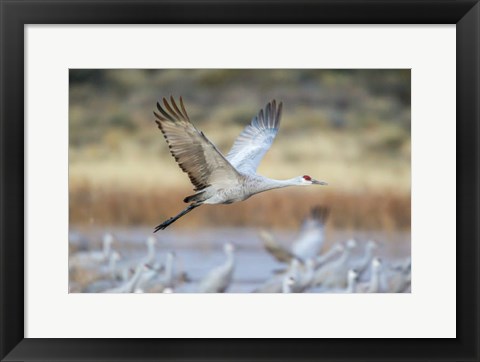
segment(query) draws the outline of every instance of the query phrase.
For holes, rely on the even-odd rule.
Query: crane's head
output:
[[[366,245],[366,248],[372,251],[378,248],[378,244],[377,242],[373,240],[369,240]]]
[[[349,282],[353,282],[357,280],[358,275],[357,271],[353,269],[350,269],[348,272],[347,277]]]
[[[156,245],[157,241],[157,239],[153,236],[149,236],[146,241],[147,245],[151,245],[152,246]]]
[[[315,179],[308,175],[304,175],[297,178],[299,183],[299,185],[328,185],[328,183],[324,181],[319,181]]]
[[[374,258],[372,261],[371,265],[373,270],[375,271],[376,270],[380,270],[380,269],[382,265],[381,260],[378,258]]]
[[[290,286],[292,286],[295,282],[295,277],[291,275],[287,276],[286,276],[284,280],[285,285]]]
[[[344,251],[345,249],[344,245],[339,243],[338,243],[336,244],[332,247],[332,248],[335,253],[339,253]]]
[[[350,239],[346,242],[346,246],[348,249],[352,249],[356,247],[357,243],[355,239]]]
[[[114,236],[110,233],[106,233],[103,237],[103,243],[109,245],[111,245],[114,241]]]
[[[121,257],[119,253],[115,251],[111,254],[111,260],[118,261],[122,258]]]
[[[224,244],[224,252],[228,254],[233,253],[235,250],[234,244],[229,242],[228,242]]]

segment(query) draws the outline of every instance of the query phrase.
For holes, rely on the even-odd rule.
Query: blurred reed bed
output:
[[[275,190],[265,194],[260,194],[240,203],[229,205],[202,206],[177,223],[174,227],[190,229],[202,227],[252,227],[290,229],[298,228],[299,222],[313,205],[323,205],[331,210],[327,228],[349,230],[367,230],[406,231],[410,230],[411,210],[410,192],[399,192],[388,190],[351,191],[333,190],[326,187],[321,190],[291,189]],[[71,226],[86,226],[90,227],[111,225],[136,226],[154,226],[183,209],[186,205],[181,201],[187,195],[191,194],[191,189],[142,187],[137,188],[94,184],[87,182],[70,183],[69,200],[69,218]]]

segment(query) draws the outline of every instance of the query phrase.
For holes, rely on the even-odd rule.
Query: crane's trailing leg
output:
[[[155,227],[154,232],[154,233],[160,230],[162,230],[166,228],[171,224],[194,209],[203,204],[198,203],[196,204],[191,204],[177,215],[173,217],[172,217]]]

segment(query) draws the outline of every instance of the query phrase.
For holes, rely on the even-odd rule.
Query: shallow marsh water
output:
[[[285,269],[286,264],[278,262],[268,253],[264,250],[262,242],[258,235],[259,229],[245,228],[228,228],[193,230],[176,230],[172,228],[154,234],[158,242],[156,246],[156,259],[164,261],[167,252],[172,251],[176,254],[175,265],[175,274],[186,273],[189,281],[175,288],[175,292],[196,292],[200,280],[213,268],[223,263],[225,257],[223,251],[223,243],[230,242],[235,245],[235,269],[232,283],[227,292],[240,293],[251,292],[273,276],[275,271]],[[114,234],[116,241],[112,247],[122,255],[122,262],[139,259],[146,254],[146,238],[153,234],[150,228],[113,228],[72,228],[69,235],[70,249],[71,253],[84,250],[97,250],[101,248],[102,236],[108,232]],[[409,256],[411,251],[410,232],[382,232],[331,230],[326,232],[326,239],[323,251],[336,242],[343,242],[353,237],[360,243],[355,250],[360,255],[363,251],[364,242],[371,239],[381,243],[376,253],[380,258],[393,262]],[[295,238],[297,230],[270,230],[283,245],[288,247]],[[70,285],[76,284],[75,275],[71,273]]]

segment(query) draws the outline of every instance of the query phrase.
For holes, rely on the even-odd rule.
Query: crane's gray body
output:
[[[273,180],[259,175],[240,174],[238,179],[235,183],[231,183],[227,185],[218,185],[210,186],[201,192],[203,201],[202,202],[206,204],[229,204],[234,202],[243,201],[256,194],[273,189],[290,186],[286,182],[282,182],[277,180]]]

